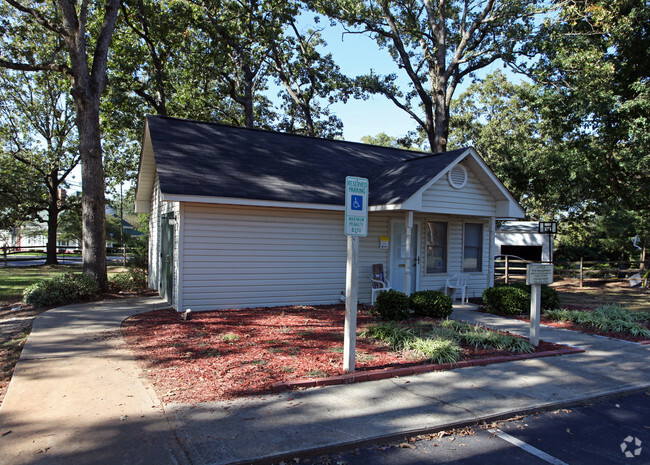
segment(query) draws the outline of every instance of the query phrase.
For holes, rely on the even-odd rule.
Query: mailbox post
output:
[[[529,339],[531,344],[536,347],[539,345],[540,320],[541,312],[541,286],[545,284],[551,284],[553,281],[553,264],[549,263],[532,263],[527,266],[526,279],[526,284],[531,286],[530,328]]]

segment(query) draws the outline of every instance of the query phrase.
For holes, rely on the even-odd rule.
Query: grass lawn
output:
[[[23,290],[30,285],[39,281],[50,278],[56,275],[70,272],[77,273],[81,272],[81,265],[42,265],[38,266],[12,267],[0,267],[0,304],[5,303],[14,303],[22,300]],[[120,266],[109,266],[109,275],[125,270]]]

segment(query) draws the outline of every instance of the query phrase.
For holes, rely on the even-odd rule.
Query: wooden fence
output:
[[[628,279],[633,275],[637,273],[643,275],[646,271],[640,262],[614,261],[586,261],[580,258],[580,261],[570,261],[558,260],[554,262],[554,275],[563,278],[571,278],[578,279],[580,287],[583,287],[586,280],[621,280]],[[530,261],[528,261],[506,256],[495,260],[495,282],[503,282],[507,284],[511,282],[525,282],[526,268]]]

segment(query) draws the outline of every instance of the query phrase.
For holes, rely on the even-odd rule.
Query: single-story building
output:
[[[265,306],[330,304],[338,302],[345,287],[347,238],[344,234],[345,180],[348,175],[369,179],[368,235],[359,240],[359,301],[371,302],[371,283],[368,277],[374,264],[381,264],[393,288],[409,293],[424,289],[444,290],[447,277],[462,272],[467,278],[469,296],[478,296],[493,283],[494,236],[497,220],[523,218],[525,212],[472,147],[435,154],[164,117],[147,116],[136,190],[136,212],[150,212],[150,286],[179,311],[190,308],[194,311]],[[404,273],[408,262],[412,272]]]
[[[535,221],[506,221],[497,227],[495,238],[496,255],[507,255],[519,257],[525,260],[534,261],[549,261],[552,259],[553,235],[539,232],[539,223]]]

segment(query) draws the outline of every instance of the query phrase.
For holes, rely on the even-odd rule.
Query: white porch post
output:
[[[413,245],[411,239],[413,224],[413,212],[409,210],[406,214],[406,219],[405,223],[406,225],[405,254],[406,254],[405,261],[404,286],[404,292],[408,295],[410,294],[412,278],[411,273],[412,266],[411,259],[411,253]]]
[[[490,217],[489,236],[489,261],[487,283],[488,288],[494,286],[494,268],[495,264],[494,261],[495,243],[496,221],[496,217]]]

